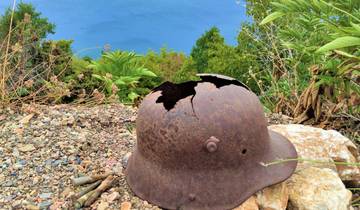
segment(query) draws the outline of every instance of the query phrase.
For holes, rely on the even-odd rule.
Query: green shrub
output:
[[[150,51],[143,57],[142,58],[142,64],[143,62],[145,68],[149,69],[159,76],[156,79],[157,82],[166,81],[173,81],[173,78],[176,73],[177,72],[183,67],[185,60],[186,62],[187,57],[186,55],[182,53],[178,53],[174,51],[168,51],[167,48],[161,48],[159,53],[153,52],[155,51]]]
[[[126,102],[132,102],[139,97],[149,92],[149,89],[142,84],[144,78],[152,77],[156,77],[156,74],[149,70],[143,67],[140,63],[140,56],[135,54],[136,53],[128,52],[115,51],[113,52],[108,52],[103,54],[101,58],[97,61],[93,61],[88,67],[93,70],[92,76],[97,79],[103,82],[105,87],[105,91],[108,96],[117,93],[121,101]]]

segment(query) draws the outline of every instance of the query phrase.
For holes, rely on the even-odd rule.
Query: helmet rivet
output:
[[[216,151],[217,149],[217,144],[214,142],[208,142],[206,146],[207,150],[211,153]]]
[[[220,143],[220,140],[213,136],[211,137],[205,142],[205,146],[208,152],[212,153],[216,151],[218,147],[217,144],[219,141]]]

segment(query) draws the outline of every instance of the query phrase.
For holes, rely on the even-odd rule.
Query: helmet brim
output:
[[[263,159],[257,162],[253,162],[251,166],[246,166],[228,171],[226,169],[210,171],[208,170],[198,171],[194,170],[190,172],[181,168],[168,170],[159,166],[143,157],[136,149],[129,159],[127,167],[125,172],[127,181],[133,192],[139,197],[151,203],[163,208],[170,209],[202,209],[207,210],[230,209],[238,206],[258,191],[264,188],[281,182],[289,178],[295,170],[297,165],[297,161],[278,161],[282,160],[297,158],[297,153],[295,148],[291,142],[279,133],[269,130],[270,142],[270,147],[268,152],[264,154]],[[270,163],[277,163],[268,165]]]

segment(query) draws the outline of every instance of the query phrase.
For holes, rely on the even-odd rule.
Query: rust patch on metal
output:
[[[137,121],[137,146],[130,158],[125,173],[129,186],[137,196],[166,209],[203,209],[207,210],[230,209],[239,205],[256,192],[267,186],[275,184],[288,178],[295,169],[297,162],[288,162],[267,167],[262,164],[274,161],[278,159],[296,158],[297,154],[293,145],[284,137],[277,133],[268,131],[267,124],[259,99],[245,85],[238,81],[221,75],[207,74],[201,74],[201,81],[192,81],[180,84],[165,83],[158,87],[144,99],[139,109]]]

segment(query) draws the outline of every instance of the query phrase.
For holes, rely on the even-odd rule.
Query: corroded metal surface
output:
[[[165,83],[157,88],[145,98],[140,106],[137,121],[137,146],[130,158],[126,170],[127,182],[136,195],[154,204],[167,209],[207,209],[211,210],[230,209],[239,205],[256,192],[267,186],[281,182],[288,178],[296,168],[296,162],[289,162],[265,167],[263,163],[273,162],[279,159],[296,158],[297,154],[293,145],[284,137],[277,133],[269,132],[263,110],[257,96],[240,83],[217,75],[201,75],[202,81],[179,84]]]

